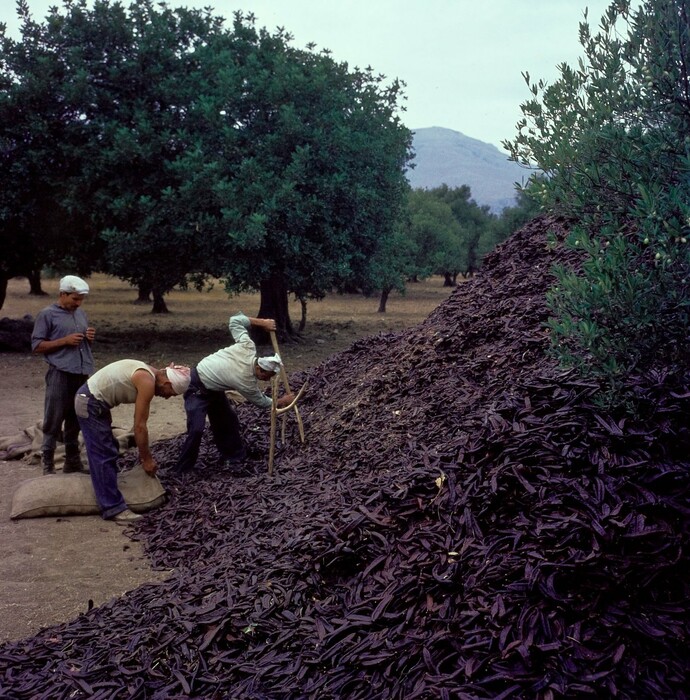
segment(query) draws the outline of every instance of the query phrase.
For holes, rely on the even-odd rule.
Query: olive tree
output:
[[[604,400],[625,401],[624,385],[631,374],[644,374],[662,366],[680,374],[688,369],[686,346],[689,327],[690,231],[690,28],[687,3],[680,0],[646,0],[634,9],[628,0],[616,0],[608,9],[594,34],[586,18],[580,25],[580,40],[585,54],[575,67],[560,65],[560,78],[550,86],[525,76],[533,97],[522,106],[523,116],[516,139],[505,144],[514,160],[541,168],[547,176],[529,186],[543,208],[570,218],[573,228],[570,244],[583,251],[582,270],[557,269],[557,284],[548,296],[553,314],[550,324],[555,351],[561,360],[602,381]]]

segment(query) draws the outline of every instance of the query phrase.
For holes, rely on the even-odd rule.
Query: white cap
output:
[[[79,277],[72,275],[67,275],[60,280],[59,287],[59,292],[64,292],[70,294],[74,293],[82,295],[87,295],[89,292],[89,286],[84,280]]]
[[[271,373],[276,374],[281,371],[282,364],[282,360],[278,354],[274,354],[273,356],[266,357],[262,357],[258,358],[257,362],[259,366],[264,370]]]

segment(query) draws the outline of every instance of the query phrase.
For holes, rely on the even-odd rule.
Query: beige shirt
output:
[[[131,404],[136,402],[137,389],[131,380],[135,372],[142,369],[148,371],[155,380],[155,373],[146,363],[136,360],[126,359],[111,363],[98,371],[88,379],[87,384],[92,395],[112,408],[120,404]]]

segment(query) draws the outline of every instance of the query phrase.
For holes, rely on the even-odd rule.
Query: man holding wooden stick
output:
[[[270,357],[258,357],[255,344],[248,334],[250,327],[262,328],[269,332],[275,332],[276,326],[274,319],[251,318],[240,312],[232,316],[229,321],[229,329],[235,343],[204,358],[192,369],[190,385],[184,395],[184,400],[187,417],[187,434],[177,463],[173,470],[178,473],[190,472],[196,465],[206,420],[208,416],[214,441],[221,455],[230,463],[241,462],[247,455],[241,436],[239,420],[225,393],[229,390],[237,391],[247,400],[258,406],[270,409],[273,401],[261,391],[257,381],[267,381],[282,370],[282,361],[277,353]],[[293,393],[288,393],[276,400],[279,407],[288,406],[294,399]]]

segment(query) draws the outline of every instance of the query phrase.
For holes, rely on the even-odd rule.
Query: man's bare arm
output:
[[[150,452],[147,424],[151,402],[155,394],[155,379],[146,370],[140,369],[134,373],[132,380],[137,390],[134,412],[134,436],[143,468],[151,476],[156,475],[157,465]]]
[[[276,331],[276,323],[274,319],[254,318],[248,317],[251,325],[256,327],[263,328],[268,331]]]

